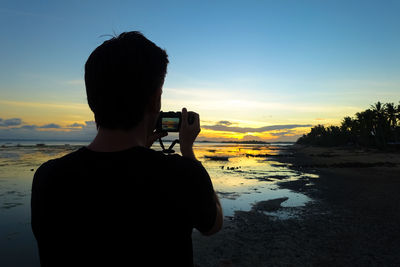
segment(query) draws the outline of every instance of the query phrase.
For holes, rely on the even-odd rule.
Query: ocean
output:
[[[302,206],[310,200],[307,196],[284,189],[279,188],[279,181],[295,180],[305,176],[317,178],[315,174],[304,173],[290,169],[290,165],[278,162],[279,157],[290,156],[289,143],[253,144],[208,143],[196,143],[194,148],[196,155],[210,174],[215,190],[220,198],[225,216],[233,216],[236,210],[250,210],[256,202],[275,198],[288,197],[287,201],[283,202],[281,206],[290,207]],[[90,141],[54,140],[0,140],[0,266],[39,266],[37,247],[30,226],[30,197],[33,174],[40,165],[50,159],[60,157],[77,149],[82,146],[88,145]],[[269,212],[269,215],[274,216],[278,219],[286,219],[297,215],[286,212]],[[156,150],[161,150],[160,145],[156,142],[152,148]],[[175,148],[179,153],[179,144]],[[169,141],[164,145],[169,147]]]

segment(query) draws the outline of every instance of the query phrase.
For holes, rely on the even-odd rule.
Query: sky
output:
[[[0,0],[0,138],[59,139],[92,139],[96,133],[94,117],[87,104],[84,81],[84,65],[90,53],[111,35],[133,30],[138,30],[168,53],[170,62],[163,90],[162,107],[163,111],[179,111],[183,106],[200,114],[202,130],[198,140],[245,140],[294,141],[314,125],[339,125],[344,116],[353,116],[378,101],[399,103],[400,97],[400,1],[308,0],[190,1],[36,1]]]

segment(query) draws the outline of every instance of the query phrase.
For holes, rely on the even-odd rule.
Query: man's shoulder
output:
[[[165,155],[164,159],[168,162],[174,163],[177,166],[182,169],[196,169],[200,168],[203,169],[201,162],[187,157],[183,157],[183,156],[176,154],[172,154],[174,155]]]
[[[62,156],[58,158],[51,159],[41,164],[37,170],[36,171],[34,176],[36,177],[41,176],[46,176],[51,173],[57,170],[69,163],[79,158],[81,153],[82,148],[79,149]]]
[[[165,177],[169,177],[174,180],[184,182],[183,184],[192,183],[196,183],[196,181],[207,179],[209,177],[208,173],[200,161],[195,160],[187,157],[182,156],[178,154],[167,155],[162,152],[149,149],[149,160],[153,163],[158,165],[154,168],[159,170],[155,173],[161,172]]]
[[[149,149],[143,148],[143,151],[145,151],[148,157],[158,160],[171,163],[184,164],[194,164],[194,160],[184,157],[178,154],[166,154],[160,151],[155,150],[153,149]]]
[[[120,155],[116,158],[110,155],[108,156],[89,153],[85,147],[82,147],[61,157],[49,160],[43,163],[35,172],[35,178],[45,179],[45,177],[52,176],[52,174],[57,174],[59,176],[72,171],[77,171],[85,166],[98,166],[102,164],[101,162],[105,161],[109,167],[113,165],[113,161],[118,165],[134,166],[138,164],[144,168],[150,166],[154,166],[155,169],[161,169],[167,172],[177,174],[195,176],[207,173],[200,162],[177,154],[167,155],[159,151],[147,148],[138,148],[127,151],[127,154]],[[90,165],[85,164],[90,162]]]
[[[82,157],[84,147],[81,147],[77,149],[60,157],[52,159],[44,163],[43,165],[49,166],[53,166],[59,164],[70,161],[75,160]]]

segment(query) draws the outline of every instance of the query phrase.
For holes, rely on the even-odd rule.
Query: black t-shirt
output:
[[[213,195],[214,191],[208,174],[200,162],[177,155],[168,156],[147,148],[136,147],[116,152],[95,152],[83,147],[76,151],[57,159],[46,162],[36,172],[33,180],[31,205],[32,211],[32,229],[38,242],[40,258],[42,266],[105,266],[193,266],[193,258],[191,234],[194,227],[204,233],[212,229],[216,216],[216,204]]]

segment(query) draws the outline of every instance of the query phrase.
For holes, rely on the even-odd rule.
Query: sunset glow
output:
[[[183,106],[200,114],[202,130],[198,140],[241,140],[294,141],[314,125],[339,125],[343,117],[352,116],[377,101],[388,102],[398,101],[400,94],[400,38],[399,3],[395,1],[382,2],[314,1],[289,2],[273,1],[255,1],[236,3],[228,1],[194,3],[161,1],[140,3],[133,1],[121,3],[92,2],[36,3],[29,1],[12,1],[0,4],[1,40],[0,67],[0,139],[21,138],[92,139],[96,132],[93,115],[86,102],[83,67],[89,54],[112,34],[125,31],[138,30],[168,52],[170,62],[163,90],[162,111],[180,111]]]

